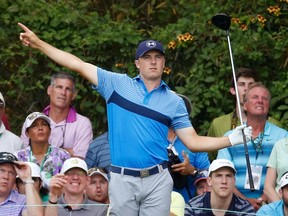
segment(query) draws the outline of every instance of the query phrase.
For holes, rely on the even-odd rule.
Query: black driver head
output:
[[[214,15],[211,20],[214,25],[223,30],[228,31],[230,27],[231,21],[231,17],[226,14],[222,13],[220,13],[215,15]]]

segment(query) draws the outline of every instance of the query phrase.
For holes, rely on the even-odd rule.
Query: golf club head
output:
[[[214,25],[219,28],[223,30],[228,31],[230,27],[231,21],[231,17],[226,14],[222,13],[221,13],[214,15],[211,20]]]

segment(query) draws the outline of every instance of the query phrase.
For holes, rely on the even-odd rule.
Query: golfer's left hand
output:
[[[231,144],[233,146],[239,144],[243,144],[244,142],[242,131],[243,130],[244,130],[244,134],[246,139],[246,142],[250,141],[252,136],[252,128],[251,126],[247,127],[246,125],[242,125],[237,127],[236,127],[230,135],[228,136]]]

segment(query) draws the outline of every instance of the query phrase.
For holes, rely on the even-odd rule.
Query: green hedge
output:
[[[17,27],[17,22],[22,22],[34,31],[39,37],[57,47],[72,53],[85,60],[104,68],[133,76],[137,74],[134,64],[134,54],[138,41],[148,38],[154,38],[162,41],[166,49],[167,66],[163,78],[173,90],[186,95],[190,98],[193,104],[193,110],[191,117],[193,125],[200,134],[206,134],[209,124],[213,118],[231,111],[234,107],[235,102],[229,92],[229,85],[232,74],[226,37],[225,32],[213,26],[210,20],[213,15],[220,12],[225,12],[233,18],[230,31],[235,67],[246,66],[255,68],[259,73],[262,80],[270,90],[273,96],[270,114],[277,119],[288,129],[288,75],[287,71],[288,57],[288,21],[287,17],[288,5],[287,0],[271,1],[261,0],[243,1],[198,1],[194,0],[130,1],[90,1],[72,0],[66,1],[2,0],[0,6],[1,12],[0,16],[1,68],[0,90],[4,93],[7,103],[7,110],[13,130],[16,134],[20,134],[21,127],[26,116],[33,111],[40,111],[49,102],[46,92],[51,74],[65,69],[55,64],[41,53],[22,46],[18,38],[21,29]],[[104,101],[96,92],[91,90],[90,84],[80,76],[76,75],[78,82],[77,86],[78,95],[74,103],[78,111],[91,119],[95,136],[107,129],[106,110]]]

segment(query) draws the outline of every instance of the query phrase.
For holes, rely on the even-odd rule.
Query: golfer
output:
[[[251,128],[240,126],[228,137],[213,138],[198,136],[190,123],[184,102],[177,94],[173,93],[161,79],[165,62],[165,56],[162,44],[154,40],[146,40],[138,44],[135,57],[135,66],[140,71],[137,77],[131,78],[124,74],[119,74],[108,71],[86,62],[73,55],[58,49],[41,40],[23,24],[19,23],[24,32],[20,34],[20,39],[24,45],[37,49],[42,52],[58,64],[78,73],[91,82],[94,88],[106,99],[109,130],[109,139],[111,154],[111,179],[109,189],[109,196],[111,203],[109,209],[110,215],[130,216],[169,215],[171,194],[173,183],[167,168],[167,135],[169,127],[173,128],[181,141],[192,151],[208,151],[222,148],[237,144],[243,143],[242,128],[249,141],[251,136]]]

